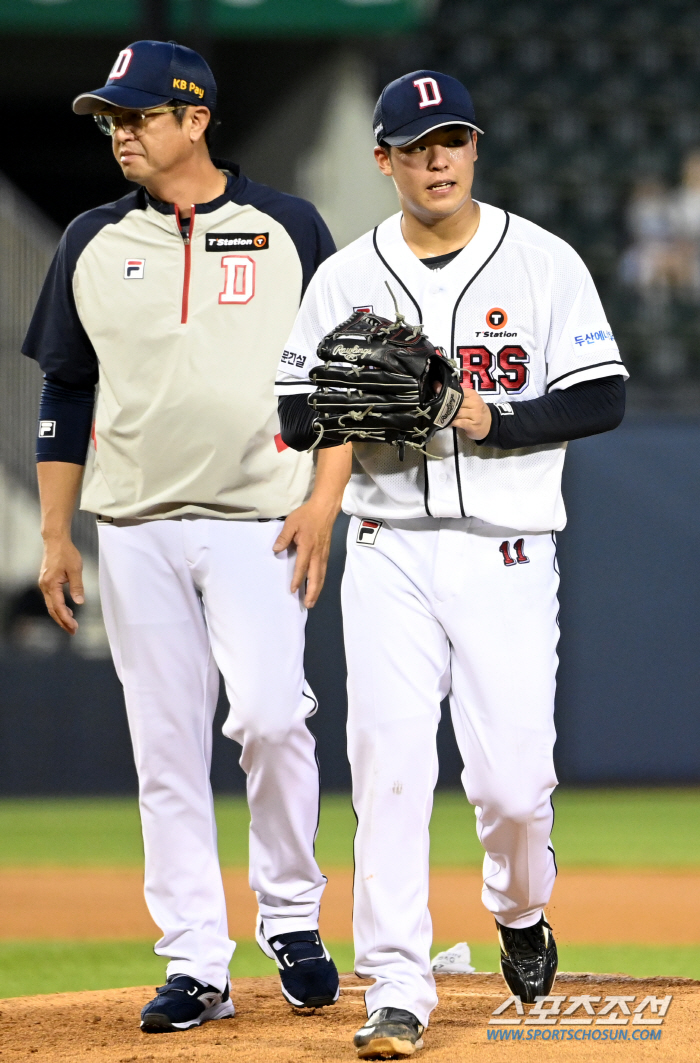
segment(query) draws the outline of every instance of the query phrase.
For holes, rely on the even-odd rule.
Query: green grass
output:
[[[139,866],[144,862],[137,805],[134,800],[121,798],[59,799],[26,798],[0,800],[0,866],[30,867],[46,865],[63,866]]]
[[[0,998],[46,993],[117,988],[139,985],[155,986],[164,980],[165,961],[152,953],[152,943],[139,941],[111,942],[42,942],[0,941]],[[620,973],[641,977],[667,975],[700,978],[700,946],[564,945],[560,948],[560,970],[567,971]],[[251,977],[273,974],[277,968],[261,952],[254,941],[240,941],[231,964],[232,977]],[[498,971],[498,951],[496,943],[472,945],[472,962],[479,971]],[[349,942],[327,942],[341,973],[353,968],[353,948]],[[453,943],[435,943],[433,955]]]
[[[560,866],[583,865],[594,867],[700,867],[700,788],[681,789],[647,789],[581,791],[564,789],[554,794],[556,818],[553,836]]]
[[[700,979],[700,945],[677,946],[622,944],[613,945],[599,944],[558,944],[559,970],[563,972],[584,972],[622,974],[638,977],[655,977],[668,976]],[[472,963],[479,971],[499,971],[499,958],[497,944],[482,944],[471,945]],[[432,951],[433,956],[439,949],[437,944]]]
[[[159,985],[164,979],[164,962],[153,954],[151,942],[111,941],[0,941],[0,997],[7,997],[91,989],[119,988],[143,984]]]
[[[560,958],[559,967],[560,971],[625,974],[637,977],[655,977],[668,976],[700,979],[700,945],[648,945],[562,944],[558,949]]]
[[[700,789],[660,789],[656,790],[560,790],[555,797],[556,821],[554,840],[560,866],[602,868],[700,868]],[[0,800],[0,867],[141,867],[143,858],[137,807],[133,799]],[[151,942],[0,942],[0,997],[63,991],[159,984],[164,978],[164,961],[153,955]],[[700,978],[700,946],[561,945],[560,970],[624,973],[637,976],[678,975]],[[480,867],[483,855],[475,834],[474,813],[461,793],[441,792],[436,797],[431,829],[431,855],[433,867]],[[323,868],[351,867],[355,820],[348,796],[331,795],[324,798],[316,853]],[[217,798],[220,854],[225,867],[245,867],[247,860],[248,811],[242,798]],[[234,978],[274,973],[275,968],[251,940],[239,943],[231,968]],[[479,970],[498,970],[496,943],[473,945],[473,961]],[[341,972],[353,969],[352,945],[347,942],[329,943]],[[436,943],[435,952],[455,942]]]
[[[700,789],[660,789],[656,790],[559,790],[555,797],[556,820],[554,839],[559,866],[679,868],[700,868]],[[33,799],[0,801],[0,866],[140,867],[143,861],[137,806],[133,799],[108,799]],[[431,855],[433,867],[479,867],[484,856],[475,834],[474,812],[460,793],[438,792],[431,827]],[[323,868],[352,867],[352,840],[356,824],[348,796],[331,795],[324,798],[316,853]],[[245,867],[247,862],[248,811],[243,798],[221,797],[216,800],[221,861],[225,867]]]
[[[0,997],[148,985],[155,986],[164,982],[166,960],[153,954],[153,943],[141,941],[0,941]],[[231,969],[233,977],[268,975],[276,970],[275,964],[264,955],[253,940],[238,943]],[[352,966],[351,946],[345,948]]]
[[[616,790],[572,790],[560,789],[554,795],[555,819],[553,838],[559,867],[633,868],[695,868],[700,867],[700,789]],[[480,867],[484,854],[475,834],[474,811],[460,793],[444,792],[437,795],[431,827],[431,862],[433,867]]]
[[[670,976],[700,979],[700,945],[679,946],[582,944],[558,944],[559,970],[563,972],[583,972],[625,974],[636,977],[653,977]],[[497,972],[499,968],[499,951],[496,941],[492,944],[477,943],[470,946],[473,966],[479,971]],[[435,944],[431,954],[435,955],[440,949],[449,948],[449,944]]]
[[[137,985],[156,985],[164,982],[166,960],[153,954],[152,942],[138,941],[0,941],[0,998],[33,994],[127,987]],[[230,969],[233,977],[253,977],[274,974],[277,969],[275,964],[264,955],[253,940],[238,941]],[[351,942],[329,943],[340,972],[352,972],[354,955]]]

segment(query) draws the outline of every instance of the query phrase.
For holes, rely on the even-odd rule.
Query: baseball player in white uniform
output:
[[[437,999],[430,962],[431,922],[428,910],[429,824],[437,772],[436,735],[441,702],[448,694],[456,737],[464,763],[463,782],[485,852],[483,902],[496,919],[503,973],[511,991],[527,1001],[549,992],[556,972],[556,946],[544,914],[557,872],[551,841],[552,809],[558,574],[554,533],[566,524],[560,484],[567,440],[615,428],[624,414],[624,368],[597,292],[583,261],[565,242],[523,218],[471,198],[478,128],[471,100],[461,83],[436,71],[421,70],[394,81],[381,93],[374,116],[377,165],[395,182],[402,211],[324,262],[307,290],[276,379],[283,437],[299,448],[317,441],[313,409],[304,409],[319,340],[359,309],[394,319],[393,294],[408,325],[422,325],[427,337],[461,368],[464,402],[456,419],[429,442],[427,454],[374,442],[354,442],[329,451],[349,479],[342,506],[351,516],[343,594],[349,697],[348,738],[358,827],[355,842],[354,926],[357,974],[375,979],[366,994],[368,1021],[354,1039],[360,1058],[401,1058],[417,1050]]]
[[[234,164],[210,158],[206,134],[216,99],[215,78],[199,54],[172,42],[138,41],[121,51],[105,85],[74,100],[75,112],[94,115],[126,177],[139,187],[120,200],[83,214],[68,227],[47,277],[23,350],[45,370],[37,450],[45,552],[40,581],[52,617],[71,634],[78,626],[63,597],[65,582],[77,603],[82,602],[81,559],[70,538],[71,516],[82,479],[82,507],[99,518],[101,601],[113,656],[124,690],[137,770],[145,854],[145,894],[153,920],[164,931],[155,952],[168,959],[167,982],[142,1012],[143,1031],[181,1030],[233,1014],[227,969],[235,946],[229,939],[209,773],[213,722],[222,671],[231,707],[223,732],[241,745],[250,809],[250,883],[260,903],[256,940],[279,966],[283,995],[296,1007],[331,1005],[338,996],[338,974],[318,935],[319,906],[325,882],[313,855],[319,808],[319,781],[314,739],[305,722],[317,706],[302,672],[306,610],[320,593],[336,503],[322,493],[323,455],[319,456],[319,481],[311,496],[312,458],[289,449],[281,440],[273,384],[279,355],[312,273],[334,249],[328,230],[311,204],[249,181]],[[298,589],[309,573],[303,601]]]

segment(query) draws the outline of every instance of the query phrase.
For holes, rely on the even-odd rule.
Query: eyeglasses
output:
[[[114,114],[110,112],[96,112],[93,116],[98,128],[104,135],[112,137],[119,128],[130,129],[136,136],[144,131],[147,119],[153,116],[178,111],[181,105],[168,105],[154,108],[144,111],[127,111],[121,114]]]

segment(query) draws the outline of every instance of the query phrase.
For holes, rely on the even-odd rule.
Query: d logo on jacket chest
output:
[[[219,293],[219,304],[246,304],[255,296],[255,281],[256,263],[250,256],[230,254],[222,256],[221,265],[225,272],[225,281],[223,290]]]

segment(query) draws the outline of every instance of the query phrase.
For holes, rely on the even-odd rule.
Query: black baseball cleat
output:
[[[167,981],[166,985],[156,988],[157,996],[144,1007],[141,1013],[141,1030],[146,1033],[175,1032],[197,1026],[208,1021],[234,1016],[234,1006],[230,998],[228,979],[224,992],[204,984],[186,975],[173,975]]]
[[[353,1042],[358,1050],[357,1054],[359,1059],[403,1059],[413,1054],[423,1046],[422,1036],[424,1028],[413,1013],[397,1008],[389,1007],[379,1009],[370,1015],[364,1026],[355,1034]]]
[[[546,996],[550,993],[556,974],[558,963],[557,949],[551,928],[542,915],[539,922],[530,927],[522,929],[507,928],[496,922],[501,951],[501,969],[505,980],[512,993],[520,998],[523,1003],[534,1003],[537,996]]]
[[[317,930],[290,932],[266,939],[262,930],[262,922],[259,918],[256,928],[256,939],[264,954],[274,960],[279,968],[282,993],[288,1002],[297,1008],[316,1008],[335,1004],[339,995],[339,979],[336,967],[323,943]]]

